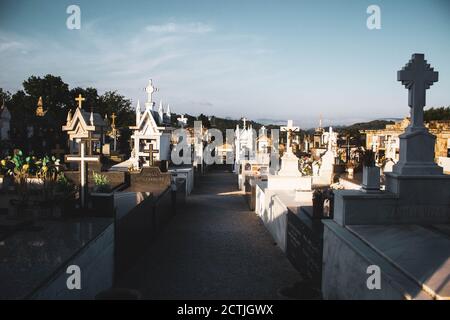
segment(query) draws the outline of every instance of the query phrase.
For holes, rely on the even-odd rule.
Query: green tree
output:
[[[424,120],[426,121],[439,120],[450,120],[450,105],[449,107],[431,108],[427,110],[424,111]]]
[[[3,101],[4,101],[6,105],[7,104],[10,102],[11,98],[11,93],[7,91],[4,91],[1,87],[0,89],[0,107]]]
[[[119,94],[115,91],[108,91],[99,97],[98,102],[98,111],[102,116],[107,115],[110,120],[112,113],[115,113],[117,117],[116,120],[116,127],[127,127],[133,124],[135,115],[130,100]]]
[[[70,98],[70,108],[74,111],[78,106],[78,101],[74,100],[80,95],[85,99],[82,103],[82,109],[88,112],[92,111],[100,113],[99,110],[99,97],[97,89],[91,87],[85,88],[77,87],[72,89],[71,89],[69,94]]]
[[[47,115],[59,124],[62,120],[66,118],[67,112],[71,103],[68,84],[66,83],[59,77],[48,74],[42,78],[34,76],[29,77],[23,84],[25,93],[31,97],[32,104],[26,108],[33,112],[28,116],[34,116],[34,112],[36,108],[37,102],[39,97],[42,97],[43,101],[44,109],[47,110]]]

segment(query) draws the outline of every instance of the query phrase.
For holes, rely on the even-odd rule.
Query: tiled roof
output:
[[[99,113],[94,113],[93,115],[94,125],[100,127],[106,127],[107,125],[102,117]],[[90,123],[90,117],[91,113],[83,110],[81,110],[81,113],[85,121],[89,126]]]

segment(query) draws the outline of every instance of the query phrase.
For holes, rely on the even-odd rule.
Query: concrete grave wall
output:
[[[392,300],[417,299],[431,299],[431,297],[422,290],[420,286],[400,271],[392,264],[388,262],[385,258],[378,254],[367,245],[348,230],[339,226],[334,222],[330,220],[322,220],[325,226],[324,235],[323,261],[322,292],[324,299],[355,299]],[[381,290],[376,289],[370,290],[367,285],[367,280],[370,275],[367,272],[367,268],[372,265],[379,266],[381,271]]]
[[[114,259],[114,225],[111,223],[109,227],[102,232],[98,237],[91,241],[74,256],[63,264],[60,269],[28,298],[33,299],[61,299],[65,300],[70,299],[94,299],[97,294],[112,287],[113,285]],[[80,267],[81,273],[81,290],[68,290],[66,282],[69,276],[66,272],[68,265],[76,265]]]

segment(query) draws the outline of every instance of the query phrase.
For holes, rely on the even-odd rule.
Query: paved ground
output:
[[[142,260],[119,282],[118,286],[136,289],[147,299],[282,299],[279,290],[292,285],[300,280],[300,276],[277,246],[259,218],[249,210],[242,195],[237,192],[236,175],[214,170],[201,179],[192,195],[188,197],[185,210],[173,218],[154,243],[150,245]]]

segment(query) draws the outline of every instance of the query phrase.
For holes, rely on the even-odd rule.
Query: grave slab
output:
[[[114,231],[112,219],[102,218],[84,218],[59,221],[40,221],[26,229],[9,236],[0,243],[0,255],[1,259],[0,268],[0,299],[91,299],[99,292],[112,286],[113,272],[113,253]],[[82,283],[86,284],[85,290],[68,290],[66,284],[67,276],[65,272],[67,265],[76,264],[82,268]]]
[[[411,225],[394,226],[390,225],[374,226],[359,226],[355,225],[347,228],[385,258],[407,276],[411,278],[435,299],[443,299],[450,300],[450,234],[439,230],[449,229],[450,225],[440,226],[437,229],[431,226]]]

